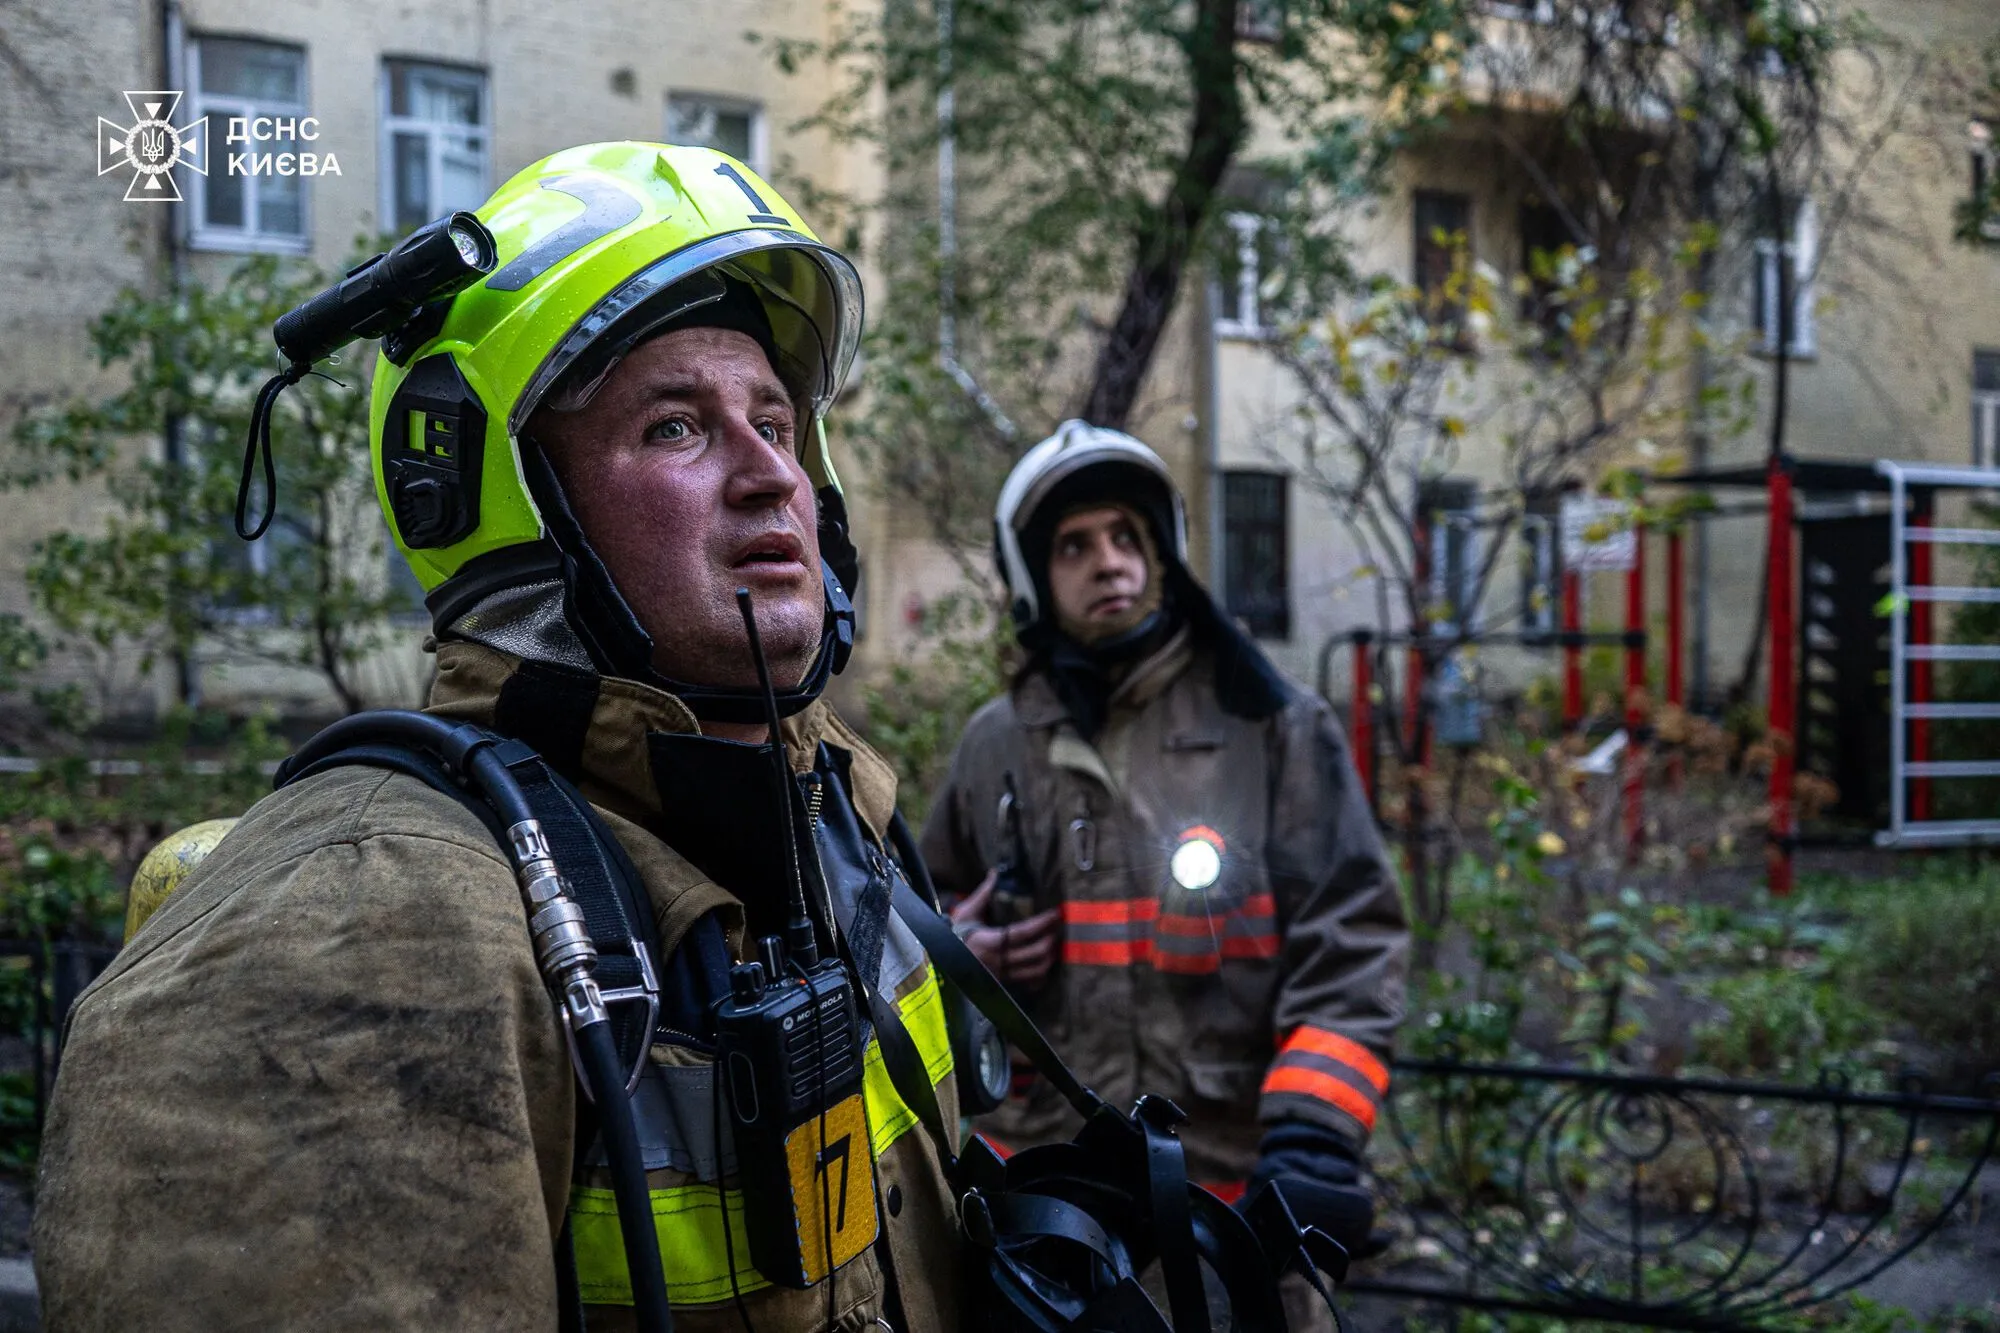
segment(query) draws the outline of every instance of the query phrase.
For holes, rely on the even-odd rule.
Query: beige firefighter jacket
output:
[[[1228,1187],[1254,1168],[1261,1124],[1286,1116],[1327,1125],[1359,1146],[1372,1128],[1386,1087],[1392,1036],[1403,1014],[1408,935],[1396,884],[1333,714],[1320,699],[1296,688],[1280,712],[1260,722],[1226,714],[1216,702],[1211,659],[1182,632],[1121,683],[1095,746],[1078,737],[1046,676],[1030,672],[971,719],[925,829],[921,850],[941,892],[967,894],[1007,852],[998,809],[1006,773],[1014,775],[1037,908],[1060,907],[1063,939],[1057,967],[1028,1006],[1084,1081],[1117,1106],[1147,1092],[1169,1096],[1193,1117],[1183,1132],[1193,1177]],[[1068,1136],[1076,1128],[1070,1111],[1044,1079],[977,1124],[1010,1147]],[[1174,850],[1190,834],[1221,844],[1221,875],[1205,892],[1179,888],[1168,871]]]
[[[590,1267],[586,1234],[615,1237],[606,1178],[572,1177],[576,1087],[554,1003],[536,969],[515,878],[487,829],[457,802],[404,775],[351,766],[304,779],[259,802],[198,867],[75,1006],[43,1150],[34,1243],[46,1326],[52,1330],[555,1330],[558,1326],[554,1241],[568,1211],[578,1229],[578,1269]],[[658,809],[645,734],[696,729],[678,699],[630,682],[591,679],[585,693],[527,692],[546,744],[566,714],[581,757],[582,786],[641,872],[668,952],[700,915],[718,908],[741,956],[741,906],[646,829]],[[878,1082],[867,1097],[878,1197],[910,1329],[956,1328],[957,1231],[948,1187],[931,1139]],[[740,1329],[729,1288],[714,1172],[649,1172],[678,1330]],[[431,711],[491,726],[523,664],[488,648],[453,642],[441,648]],[[879,838],[893,809],[894,775],[822,702],[786,723],[794,755],[806,761],[821,738],[850,751],[856,808]],[[825,1329],[827,1291],[763,1287],[746,1265],[740,1215],[733,1250],[750,1319],[766,1333]],[[837,1272],[840,1330],[872,1329],[883,1308],[883,1274],[871,1249]],[[620,1245],[612,1275],[581,1273],[593,1330],[631,1326]],[[928,1058],[930,1024],[912,1011],[937,993],[927,963],[892,993]],[[948,1116],[956,1106],[947,1046],[936,1092]],[[686,1049],[656,1045],[654,1060],[687,1061]]]

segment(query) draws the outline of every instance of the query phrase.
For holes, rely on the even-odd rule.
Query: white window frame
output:
[[[1244,41],[1269,44],[1277,42],[1282,33],[1284,15],[1284,0],[1242,0],[1238,13],[1236,37]]]
[[[1560,519],[1557,515],[1545,513],[1525,513],[1520,519],[1520,539],[1523,544],[1521,630],[1525,636],[1553,636],[1561,627]],[[1541,604],[1537,607],[1535,593],[1542,592]]]
[[[381,217],[383,227],[398,230],[394,146],[396,134],[420,134],[427,140],[427,169],[430,198],[434,201],[442,197],[442,157],[454,138],[463,152],[465,140],[476,136],[483,144],[478,151],[480,182],[477,192],[482,200],[492,189],[492,139],[490,81],[483,69],[404,57],[384,56],[379,71],[379,110],[381,127],[378,148]],[[422,70],[474,87],[478,98],[478,122],[473,126],[392,113],[392,64]]]
[[[1813,313],[1813,280],[1817,264],[1817,216],[1815,203],[1810,198],[1800,201],[1788,237],[1781,246],[1774,238],[1760,237],[1755,243],[1755,259],[1761,279],[1754,287],[1761,303],[1757,313],[1756,349],[1764,355],[1777,355],[1780,255],[1792,259],[1792,342],[1786,353],[1792,359],[1811,359],[1817,350]]]
[[[1224,215],[1223,222],[1235,234],[1237,263],[1235,296],[1238,318],[1226,318],[1221,315],[1221,282],[1217,281],[1218,301],[1214,332],[1219,337],[1263,340],[1269,333],[1263,318],[1261,288],[1262,278],[1259,241],[1267,220],[1258,214],[1247,212],[1232,212]],[[1251,319],[1240,318],[1245,310],[1251,313]]]
[[[1977,386],[1976,369],[1979,352],[1975,352],[1975,384],[1970,393],[1972,427],[1971,456],[1973,466],[1983,468],[2000,468],[2000,388],[1981,389]],[[1989,352],[1979,349],[1987,355],[2000,356],[2000,350]]]
[[[208,36],[196,34],[186,42],[185,68],[195,117],[208,116],[210,132],[211,173],[226,173],[232,151],[271,153],[300,151],[297,145],[271,142],[232,146],[225,141],[231,119],[267,116],[303,119],[311,107],[310,64],[305,48],[292,44],[217,34]],[[203,44],[208,41],[248,41],[297,54],[302,102],[298,104],[263,103],[229,94],[208,94],[203,89],[201,66]],[[243,228],[210,226],[206,218],[206,193],[201,180],[190,181],[184,191],[187,244],[193,249],[228,253],[306,254],[311,251],[313,231],[312,191],[303,177],[293,177],[299,181],[301,230],[297,234],[263,232],[258,225],[260,205],[256,177],[243,174],[245,221]]]
[[[1429,603],[1434,609],[1450,603],[1451,575],[1449,564],[1451,534],[1455,530],[1463,534],[1463,569],[1465,590],[1475,604],[1469,607],[1453,605],[1454,617],[1433,620],[1433,633],[1445,636],[1459,635],[1463,623],[1465,633],[1476,633],[1481,624],[1478,581],[1483,562],[1483,540],[1476,512],[1472,510],[1441,510],[1429,531]]]
[[[750,119],[750,158],[744,164],[759,176],[767,175],[769,152],[768,119],[763,104],[755,100],[723,94],[714,94],[692,90],[669,90],[662,106],[663,128],[667,142],[676,142],[673,121],[673,106],[676,100],[703,103],[717,112],[747,114]]]
[[[1994,125],[1988,121],[1976,118],[1968,122],[1967,130],[1971,159],[1971,179],[1972,197],[1976,200],[1981,192],[1994,190],[2000,177],[2000,150],[1996,150]],[[1983,220],[1979,230],[1983,239],[2000,243],[2000,208]]]
[[[1487,0],[1483,7],[1490,16],[1507,20],[1548,24],[1555,21],[1555,9],[1554,0]]]

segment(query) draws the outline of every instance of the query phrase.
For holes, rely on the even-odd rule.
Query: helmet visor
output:
[[[771,324],[779,377],[820,416],[840,393],[860,344],[863,304],[859,278],[852,264],[841,253],[788,231],[755,229],[715,237],[671,254],[629,278],[580,319],[543,362],[516,403],[508,425],[517,436],[538,406],[574,412],[587,404],[629,351],[658,329],[725,296],[724,275],[750,286],[760,298]]]

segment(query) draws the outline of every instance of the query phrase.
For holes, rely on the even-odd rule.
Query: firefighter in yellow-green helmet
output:
[[[946,1330],[958,1327],[959,1227],[942,1163],[956,1147],[957,1096],[936,971],[879,886],[916,871],[909,837],[894,823],[894,773],[819,696],[851,646],[854,555],[822,424],[854,360],[862,319],[856,271],[744,165],[709,150],[629,142],[571,148],[524,169],[476,212],[498,251],[483,278],[388,330],[374,378],[371,427],[378,495],[397,544],[427,591],[438,660],[428,711],[526,743],[585,796],[641,882],[658,928],[661,1012],[633,1099],[659,1251],[676,1328]],[[292,779],[216,840],[73,1011],[43,1152],[35,1248],[47,1328],[516,1328],[633,1327],[634,1288],[593,1112],[579,1097],[558,1005],[544,985],[509,860],[475,810],[410,772],[344,763]],[[716,1013],[764,936],[783,931],[790,874],[810,886],[817,947],[848,970],[869,1007],[858,1093],[821,1116],[842,1147],[779,1162],[718,1089]],[[760,673],[735,597],[748,588],[796,785],[803,869],[788,867],[781,788],[768,761]],[[795,1181],[798,1272],[762,1265],[773,1208],[747,1181]]]

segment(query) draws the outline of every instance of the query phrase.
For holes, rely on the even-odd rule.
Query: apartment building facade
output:
[[[156,292],[177,267],[185,280],[212,283],[247,254],[295,256],[332,271],[363,239],[404,232],[443,213],[476,206],[496,184],[547,153],[582,142],[627,138],[708,144],[765,173],[843,196],[869,197],[872,161],[863,153],[794,127],[826,100],[823,68],[782,76],[758,41],[828,39],[836,14],[819,0],[611,0],[607,3],[262,3],[241,0],[37,0],[0,16],[0,260],[12,277],[0,291],[0,429],[28,409],[110,385],[91,352],[86,326],[127,288]],[[164,88],[181,96],[166,112],[177,127],[207,119],[207,173],[181,168],[159,185],[177,187],[182,202],[154,202],[123,168],[98,175],[90,147],[98,117],[124,127],[139,113],[124,94]],[[57,529],[89,530],[109,512],[101,486],[0,494],[0,611],[30,614],[22,573],[37,539]],[[331,703],[316,674],[227,659],[197,654],[194,685],[208,704],[323,713]],[[362,672],[371,701],[407,703],[420,698],[428,677],[420,615],[412,614],[407,648],[385,653]],[[145,713],[172,701],[182,686],[165,670],[140,679],[134,662],[115,662],[112,677],[94,682],[112,708]],[[414,582],[393,557],[382,577],[404,581],[418,612]],[[52,676],[85,670],[81,660],[57,658]],[[256,546],[234,557],[218,542],[219,558],[265,559]],[[232,153],[267,163],[229,170]],[[139,439],[134,449],[158,451],[158,439]]]
[[[208,280],[248,252],[303,256],[330,268],[360,236],[394,232],[477,200],[514,170],[563,145],[612,137],[667,138],[722,147],[779,178],[866,200],[881,186],[869,153],[796,127],[834,91],[821,65],[782,78],[752,35],[825,40],[841,15],[820,0],[615,0],[601,5],[316,3],[261,7],[244,0],[74,0],[61,6],[42,0],[0,27],[9,76],[0,80],[0,260],[15,279],[0,290],[0,317],[18,336],[0,341],[0,418],[103,382],[84,328],[126,286],[149,288],[173,267]],[[1817,211],[1835,201],[1801,200],[1787,237],[1724,236],[1726,278],[1708,318],[1750,350],[1739,364],[1769,411],[1780,264],[1794,275],[1788,444],[1797,454],[2000,465],[2000,254],[1952,242],[1953,209],[1994,162],[1992,129],[1967,121],[1962,136],[1893,135],[1854,185],[1886,224],[1861,245]],[[1241,211],[1222,222],[1233,260],[1188,283],[1133,422],[1180,476],[1189,499],[1194,561],[1236,613],[1295,676],[1345,690],[1345,655],[1327,646],[1379,621],[1378,570],[1310,484],[1291,422],[1300,392],[1268,344],[1258,217]],[[1502,113],[1475,100],[1462,123],[1402,153],[1380,195],[1351,220],[1355,267],[1419,286],[1436,281],[1438,233],[1463,232],[1472,258],[1510,283],[1552,239],[1536,183],[1476,134],[1475,118]],[[212,151],[317,152],[338,158],[339,174],[185,177],[182,206],[126,202],[118,180],[95,177],[83,145],[97,116],[119,118],[127,89],[179,89],[182,121],[209,116]],[[921,516],[900,512],[850,471],[865,567],[856,678],[922,649],[923,608],[963,583],[961,564],[929,541]],[[1708,678],[1719,683],[1742,657],[1762,563],[1761,527],[1717,520],[1707,546]],[[21,572],[39,535],[100,520],[102,491],[0,495],[0,612],[26,610]],[[1870,12],[1910,52],[1943,59],[2000,41],[2000,17],[1987,0],[1898,0]],[[1553,565],[1547,529],[1501,553],[1478,618],[1498,628],[1545,615]],[[309,674],[213,660],[196,664],[207,700],[324,711],[325,689]],[[428,672],[413,621],[408,647],[371,664],[367,692],[379,703],[417,698]],[[1448,481],[1471,494],[1500,475],[1506,442],[1474,428]],[[297,127],[310,118],[315,140],[226,144],[229,122]],[[1767,442],[1757,425],[1714,441],[1711,465],[1757,462]],[[1592,620],[1616,621],[1619,591],[1602,575],[1589,587]],[[174,697],[176,684],[160,673],[126,695],[154,708]],[[1495,655],[1516,679],[1551,668],[1546,652]],[[1432,567],[1448,580],[1477,545],[1445,543]],[[1537,5],[1494,5],[1495,23],[1535,23]],[[1475,348],[1469,373],[1504,393],[1505,373],[1479,365]],[[1280,149],[1266,125],[1245,159]]]
[[[1762,230],[1718,238],[1714,297],[1700,318],[1718,344],[1732,346],[1731,374],[1755,392],[1740,428],[1713,433],[1705,463],[1714,469],[1757,465],[1766,457],[1777,367],[1779,264],[1791,270],[1786,447],[1795,455],[1840,460],[1907,459],[1954,466],[2000,465],[2000,252],[1953,242],[1954,212],[1992,173],[1993,135],[1943,84],[1942,73],[2000,41],[2000,11],[1984,0],[1898,0],[1867,11],[1898,52],[1880,65],[1849,59],[1835,63],[1834,113],[1852,117],[1851,171],[1828,171],[1841,197],[1794,200],[1790,232],[1781,239]],[[1313,491],[1287,423],[1300,394],[1265,342],[1257,302],[1255,218],[1239,215],[1240,261],[1207,295],[1207,336],[1190,348],[1185,377],[1210,389],[1193,407],[1203,418],[1206,454],[1193,474],[1208,480],[1209,576],[1277,658],[1302,680],[1326,679],[1334,698],[1345,699],[1348,653],[1327,649],[1358,627],[1378,627],[1377,568]],[[1529,275],[1532,254],[1568,240],[1551,216],[1539,181],[1482,129],[1482,118],[1534,116],[1533,106],[1478,93],[1446,130],[1400,155],[1382,196],[1355,221],[1356,268],[1423,288],[1439,281],[1438,234],[1463,233],[1471,262],[1489,267],[1505,292]],[[1754,630],[1766,541],[1756,493],[1720,497],[1753,512],[1708,521],[1703,578],[1690,571],[1688,616],[1705,620],[1706,662],[1689,670],[1715,701],[1738,672]],[[1555,628],[1560,528],[1547,520],[1515,534],[1498,557],[1475,621],[1502,632]],[[1496,432],[1481,433],[1474,410],[1472,430],[1439,493],[1473,496],[1502,478],[1509,443]],[[1449,601],[1483,555],[1478,538],[1435,532],[1427,563],[1435,600]],[[1620,450],[1610,461],[1664,472],[1693,464],[1685,424]],[[1585,622],[1616,629],[1625,621],[1623,577],[1600,573],[1585,578]],[[1557,669],[1553,648],[1495,648],[1484,655],[1513,684]],[[1550,21],[1549,4],[1488,4],[1496,28]],[[1483,364],[1475,347],[1467,374],[1488,396],[1508,393],[1509,367]],[[1665,617],[1665,587],[1655,562],[1647,615],[1656,632]],[[1684,401],[1686,364],[1656,391]]]

